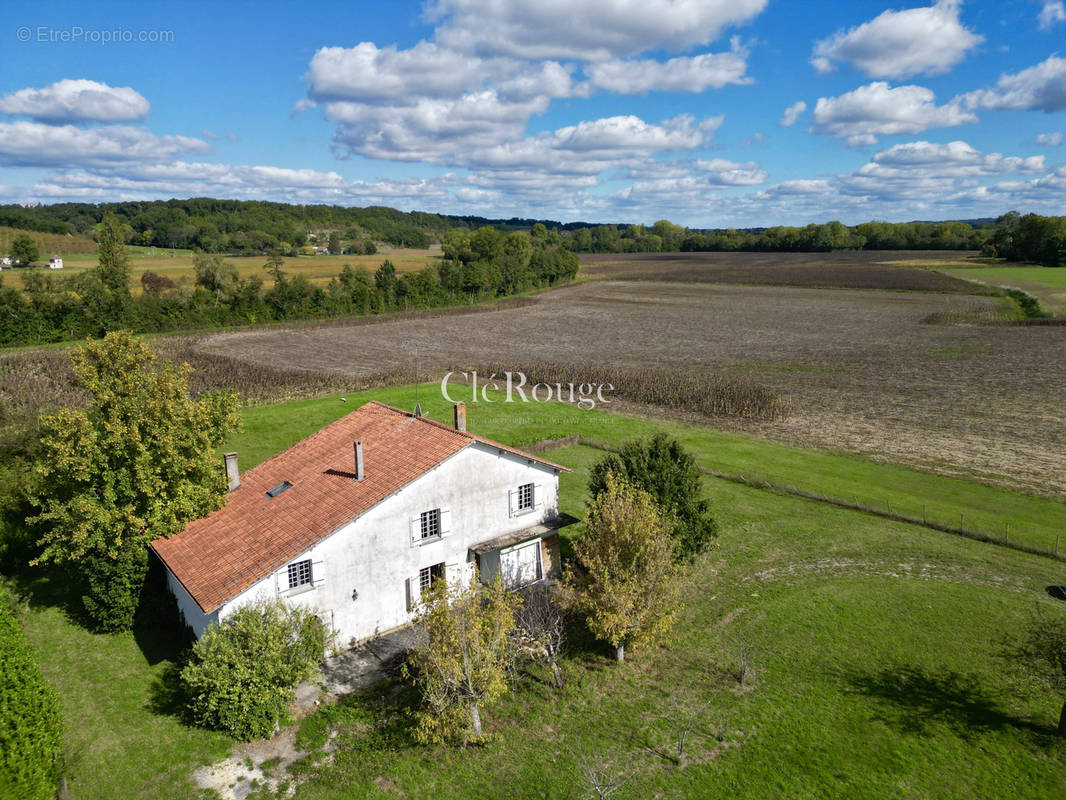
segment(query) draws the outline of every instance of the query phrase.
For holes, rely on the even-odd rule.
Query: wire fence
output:
[[[1021,531],[1009,521],[1003,521],[1002,531],[990,531],[967,527],[965,511],[958,511],[958,525],[954,524],[955,511],[947,512],[928,504],[921,504],[920,515],[914,507],[909,514],[899,504],[894,509],[891,498],[879,503],[864,502],[858,496],[847,499],[829,496],[760,478],[721,472],[700,467],[700,474],[752,488],[794,496],[895,521],[922,526],[926,528],[1060,561],[1066,561],[1066,555],[1060,547],[1060,535],[1056,533],[1054,546],[1050,548],[1026,542],[1020,535]],[[618,452],[618,447],[605,442],[577,435],[544,440],[525,447],[532,452],[542,452],[569,446],[580,445],[607,452]]]

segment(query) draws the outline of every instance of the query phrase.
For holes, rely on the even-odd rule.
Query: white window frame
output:
[[[518,513],[524,513],[534,511],[534,505],[535,485],[532,481],[521,485],[517,488],[516,497],[516,505]]]
[[[441,506],[424,511],[411,518],[410,525],[411,540],[413,545],[419,545],[439,541],[450,533],[451,517],[451,512],[449,508]],[[425,535],[427,515],[436,514],[436,532]]]
[[[285,569],[286,592],[291,594],[298,593],[312,589],[315,585],[315,565],[312,559],[308,557],[288,564]],[[294,574],[297,582],[293,583]],[[306,575],[306,580],[300,579]]]

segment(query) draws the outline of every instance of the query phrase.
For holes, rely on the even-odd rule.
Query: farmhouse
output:
[[[50,259],[49,262],[49,269],[64,269],[63,259],[57,256]]]
[[[313,607],[343,642],[358,641],[407,624],[422,592],[436,580],[469,581],[476,567],[484,581],[500,576],[511,587],[532,583],[559,571],[558,528],[572,520],[558,514],[558,474],[567,468],[465,431],[465,405],[456,404],[454,427],[372,401],[240,476],[234,454],[225,455],[230,491],[224,507],[194,522],[173,537],[156,539],[151,547],[166,567],[168,582],[184,617],[197,636],[241,606],[263,595]]]

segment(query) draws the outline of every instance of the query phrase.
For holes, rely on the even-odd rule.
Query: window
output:
[[[430,511],[422,512],[420,519],[420,532],[422,540],[441,536],[441,510],[438,508]]]
[[[421,569],[419,573],[419,592],[423,593],[429,590],[438,580],[442,580],[445,575],[445,563],[443,562]]]
[[[517,510],[520,512],[534,509],[534,483],[528,483],[519,486],[517,493]]]
[[[312,585],[312,563],[310,558],[302,561],[293,563],[288,565],[288,585],[290,590],[304,586],[308,586]]]

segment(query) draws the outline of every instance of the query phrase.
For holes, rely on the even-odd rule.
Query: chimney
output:
[[[459,402],[454,405],[454,426],[457,431],[466,431],[466,407],[464,402]]]
[[[363,457],[363,441],[355,441],[354,446],[355,472],[355,480],[360,481],[365,477]]]
[[[240,476],[237,459],[238,454],[236,452],[224,453],[224,459],[226,475],[228,486],[228,491],[232,491],[240,487]]]

